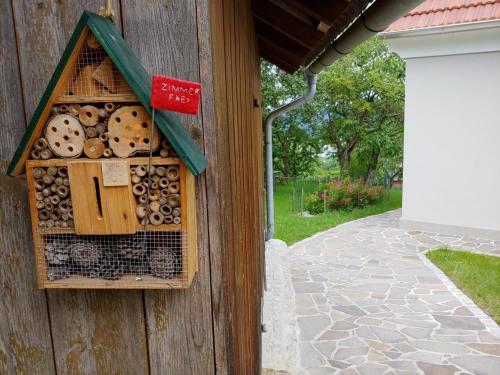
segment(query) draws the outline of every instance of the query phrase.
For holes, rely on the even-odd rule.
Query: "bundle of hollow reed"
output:
[[[63,166],[58,167],[52,166],[50,167],[40,167],[34,168],[33,172],[35,192],[35,205],[38,211],[39,225],[40,228],[67,227],[74,227],[70,186],[67,167]]]
[[[153,225],[170,224],[181,224],[180,192],[180,177],[179,166],[175,165],[163,166],[153,166],[152,164],[148,178],[148,166],[143,165],[131,167],[132,190],[137,202],[136,211],[137,216],[142,224],[148,223]],[[148,186],[149,188],[149,198],[148,195]]]

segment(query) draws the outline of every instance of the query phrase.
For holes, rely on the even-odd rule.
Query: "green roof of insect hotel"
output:
[[[90,12],[84,11],[75,29],[48,85],[36,109],[28,127],[8,167],[7,174],[14,176],[23,173],[30,142],[40,124],[40,118],[46,107],[51,104],[54,91],[83,31],[88,27],[137,97],[147,111],[151,113],[150,101],[151,91],[151,77],[147,72],[136,55],[132,51],[112,22],[105,18]],[[156,110],[155,115],[155,123],[168,140],[170,144],[190,171],[196,176],[204,170],[209,162],[187,131],[176,114],[171,112]]]

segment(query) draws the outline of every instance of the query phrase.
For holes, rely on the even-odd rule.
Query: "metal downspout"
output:
[[[302,96],[283,106],[269,113],[264,122],[265,128],[266,160],[266,187],[267,209],[267,227],[265,235],[265,241],[271,240],[274,233],[275,224],[274,215],[274,190],[273,181],[274,183],[273,173],[272,126],[274,119],[287,112],[304,104],[315,96],[316,90],[317,75],[306,70],[305,74],[308,86],[306,93]]]

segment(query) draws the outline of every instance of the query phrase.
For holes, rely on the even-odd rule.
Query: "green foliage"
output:
[[[311,106],[307,105],[299,109],[294,110],[276,119],[273,124],[273,158],[276,174],[280,177],[287,179],[294,177],[308,175],[318,163],[318,155],[321,150],[321,146],[317,138],[314,126],[314,113]],[[302,71],[291,76],[265,61],[261,62],[262,87],[264,100],[264,115],[303,94],[307,88]]]
[[[338,61],[320,76],[317,101],[318,111],[323,119],[321,135],[325,143],[333,147],[340,166],[344,172],[350,169],[353,158],[357,159],[356,167],[358,171],[352,174],[362,175],[371,182],[379,163],[379,159],[400,156],[397,151],[402,148],[402,140],[399,136],[403,131],[404,86],[404,61],[388,51],[387,46],[379,38],[374,37],[359,46],[351,53]]]
[[[318,214],[311,217],[301,216],[297,214],[297,210],[300,206],[300,195],[303,187],[305,194],[315,191],[318,187],[318,183],[314,181],[306,181],[296,184],[280,184],[276,186],[275,193],[275,203],[276,229],[274,237],[282,240],[290,245],[298,241],[308,237],[316,233],[336,226],[346,222],[396,209],[401,207],[401,201],[402,195],[400,190],[391,189],[387,191],[383,199],[378,203],[362,208],[356,208],[350,211],[340,210]]]
[[[427,252],[427,257],[447,274],[455,284],[488,313],[498,323],[500,323],[500,258],[498,257],[444,249],[440,249]]]
[[[351,181],[349,177],[342,180],[331,181],[320,187],[318,191],[308,196],[306,200],[306,209],[313,214],[324,212],[325,208],[331,211],[340,210],[351,210],[355,208],[363,208],[369,205],[380,202],[384,196],[384,189],[379,186],[369,186],[359,181]]]

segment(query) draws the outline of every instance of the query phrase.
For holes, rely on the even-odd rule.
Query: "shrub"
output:
[[[333,180],[324,185],[316,192],[306,197],[305,204],[306,209],[313,214],[323,212],[324,208],[324,195],[326,192],[326,203],[327,209],[332,211],[337,210],[351,210],[354,208],[362,208],[381,201],[384,195],[384,189],[379,186],[374,187],[366,185],[360,181],[352,181],[349,177],[342,180]]]

